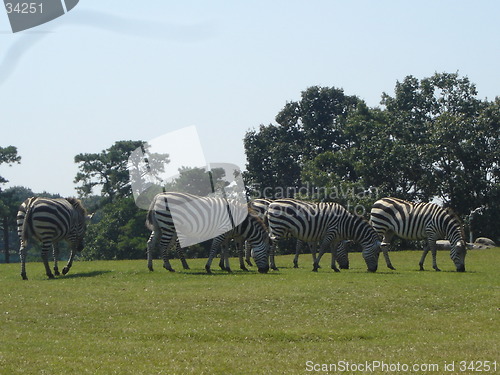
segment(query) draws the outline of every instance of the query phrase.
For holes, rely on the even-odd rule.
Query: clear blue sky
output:
[[[378,106],[382,92],[392,93],[396,82],[410,74],[422,79],[438,72],[458,72],[476,84],[481,98],[493,99],[500,94],[500,76],[498,69],[500,58],[500,2],[496,1],[271,1],[172,1],[162,0],[124,1],[82,0],[71,12],[51,22],[25,32],[12,34],[6,13],[0,9],[0,146],[15,145],[22,159],[21,165],[0,166],[0,175],[11,181],[3,187],[22,185],[39,192],[44,190],[68,196],[75,195],[73,180],[78,169],[72,160],[77,153],[99,152],[119,140],[148,140],[187,126],[196,125],[207,161],[234,163],[244,168],[246,162],[242,140],[246,131],[262,124],[274,123],[274,117],[287,101],[299,100],[301,91],[312,85],[341,87],[350,95],[358,95],[371,106]]]

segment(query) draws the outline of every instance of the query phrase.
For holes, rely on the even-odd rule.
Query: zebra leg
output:
[[[388,253],[389,247],[390,249],[392,239],[394,234],[389,231],[384,234],[382,242],[381,247],[387,267],[392,270],[396,270],[395,269],[392,264]]]
[[[162,234],[160,242],[160,246],[162,250],[163,265],[164,266],[162,267],[171,272],[175,272],[170,263],[168,257],[168,253],[169,249],[174,247],[176,244],[177,236],[175,232],[171,237],[167,234]]]
[[[251,261],[251,251],[252,249],[249,243],[245,241],[244,243],[245,253],[245,262],[246,262],[248,266],[252,267],[253,265]]]
[[[59,250],[59,246],[58,243],[53,243],[52,247],[53,247],[54,266],[54,272],[55,276],[59,276],[60,274],[58,267]]]
[[[63,275],[66,275],[69,271],[72,266],[73,261],[74,257],[76,254],[77,244],[73,244],[72,243],[70,256],[66,265],[63,269],[62,272]]]
[[[176,244],[176,252],[182,264],[184,270],[189,270],[190,268],[185,258],[184,252],[182,248],[180,247],[180,243],[177,239]]]
[[[278,269],[276,265],[275,264],[275,258],[276,241],[273,241],[272,245],[270,247],[270,268],[273,270],[277,271]]]
[[[420,271],[424,271],[424,267],[423,267],[425,259],[429,250],[429,244],[426,240],[426,242],[424,245],[424,246],[421,258],[419,264],[420,267]]]
[[[349,241],[345,240],[340,242],[339,243],[337,249],[337,255],[336,260],[338,264],[340,269],[349,269],[348,247],[348,245]]]
[[[313,242],[309,244],[309,248],[310,248],[313,261],[313,265],[316,260],[317,248],[317,242]],[[322,268],[319,265],[318,263],[318,268]]]
[[[240,269],[244,271],[248,271],[248,270],[245,265],[244,259],[245,241],[241,239],[236,239],[235,241],[235,245],[238,253],[240,265]]]
[[[226,239],[221,243],[220,247],[221,251],[220,254],[219,267],[221,270],[231,272],[230,268],[229,271],[227,268],[229,267],[228,260],[226,263],[226,255],[229,249],[229,247],[230,239]]]
[[[148,268],[150,271],[154,271],[153,267],[152,256],[153,251],[156,247],[158,243],[158,238],[157,234],[154,230],[150,236],[147,242],[147,254]]]
[[[51,244],[50,242],[46,242],[42,244],[42,250],[41,254],[42,260],[46,270],[46,274],[50,280],[55,278],[51,270],[49,265],[48,258],[49,251],[51,248]]]
[[[434,240],[430,240],[429,243],[429,245],[431,252],[433,260],[433,269],[436,271],[442,271],[438,268],[437,263],[437,250],[436,243]]]
[[[232,273],[229,262],[229,246],[230,242],[228,241],[222,246],[221,253],[221,261],[223,261],[224,267],[224,271],[225,269],[228,273]]]
[[[217,253],[217,249],[221,246],[224,241],[225,237],[225,235],[221,235],[213,239],[212,244],[207,262],[205,266],[205,269],[208,274],[211,274],[211,265],[214,258],[216,257]]]
[[[297,240],[296,247],[295,255],[293,260],[294,268],[299,268],[298,265],[298,259],[304,245],[304,242],[301,240]]]
[[[338,241],[334,241],[332,245],[331,246],[331,257],[332,255],[331,262],[331,268],[336,272],[340,272],[340,271],[336,266],[337,253]]]
[[[314,262],[312,271],[315,272],[320,268],[319,263],[322,257],[329,245],[332,239],[328,237],[330,236],[326,236],[323,240],[320,247],[318,256]],[[332,268],[337,272],[341,272],[335,267],[337,266],[333,266],[336,268]]]
[[[26,257],[27,253],[26,249],[26,245],[23,240],[22,242],[21,240],[21,244],[19,252],[20,256],[21,266],[21,276],[23,280],[28,280],[26,272]]]

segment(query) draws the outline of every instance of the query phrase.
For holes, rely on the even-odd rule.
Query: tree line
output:
[[[300,100],[287,102],[271,124],[248,130],[244,136],[243,143],[247,159],[246,170],[243,174],[248,197],[264,197],[271,198],[290,197],[318,201],[336,201],[356,213],[366,215],[374,201],[384,196],[392,196],[414,201],[436,201],[454,210],[464,220],[467,229],[474,231],[474,237],[484,236],[500,240],[500,229],[496,219],[500,214],[500,98],[479,100],[476,86],[467,78],[455,73],[437,73],[421,80],[409,75],[395,85],[394,94],[382,93],[380,107],[369,107],[360,97],[345,94],[342,88],[313,86],[303,91]],[[136,148],[147,145],[142,141],[118,141],[107,149],[97,153],[82,153],[74,156],[79,170],[74,180],[78,194],[89,211],[96,213],[87,233],[86,246],[81,259],[137,259],[145,257],[145,246],[149,234],[144,225],[145,213],[134,204],[127,166],[128,157]],[[0,228],[3,233],[0,243],[8,263],[10,253],[19,247],[14,223],[18,206],[27,197],[35,195],[59,197],[48,193],[36,194],[26,187],[17,187],[1,190],[1,185],[7,181],[0,176]],[[192,194],[204,193],[195,182],[202,179],[205,171],[201,169],[183,169],[169,188],[176,189],[176,183]],[[0,147],[0,163],[11,165],[22,161],[14,146]],[[187,249],[190,257],[205,256],[209,245],[205,243]],[[168,154],[157,155],[159,164],[168,162]]]

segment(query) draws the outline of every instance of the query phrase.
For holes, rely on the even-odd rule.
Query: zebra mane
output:
[[[79,199],[72,197],[68,197],[70,198],[65,198],[83,217],[87,216],[87,211],[84,207]]]
[[[257,211],[248,204],[247,206],[248,210],[248,216],[251,216],[258,224],[262,226],[262,229],[266,232],[270,231],[269,230],[268,227],[262,218],[261,219],[257,212]]]

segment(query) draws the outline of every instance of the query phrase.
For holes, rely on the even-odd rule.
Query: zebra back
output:
[[[418,240],[427,239],[430,234],[432,240],[436,240],[444,238],[448,239],[453,246],[460,241],[465,241],[465,236],[462,223],[456,214],[449,208],[445,208],[433,203],[415,203],[396,198],[389,197],[380,199],[374,203],[371,213],[371,221],[374,228],[380,235],[384,235],[386,231],[390,230],[399,237],[410,240]]]
[[[166,232],[176,232],[181,242],[181,246],[184,247],[213,238],[232,229],[244,220],[248,212],[248,207],[235,201],[217,197],[202,197],[185,193],[168,192],[158,194],[151,204],[147,217],[146,224],[150,230],[160,229]]]

